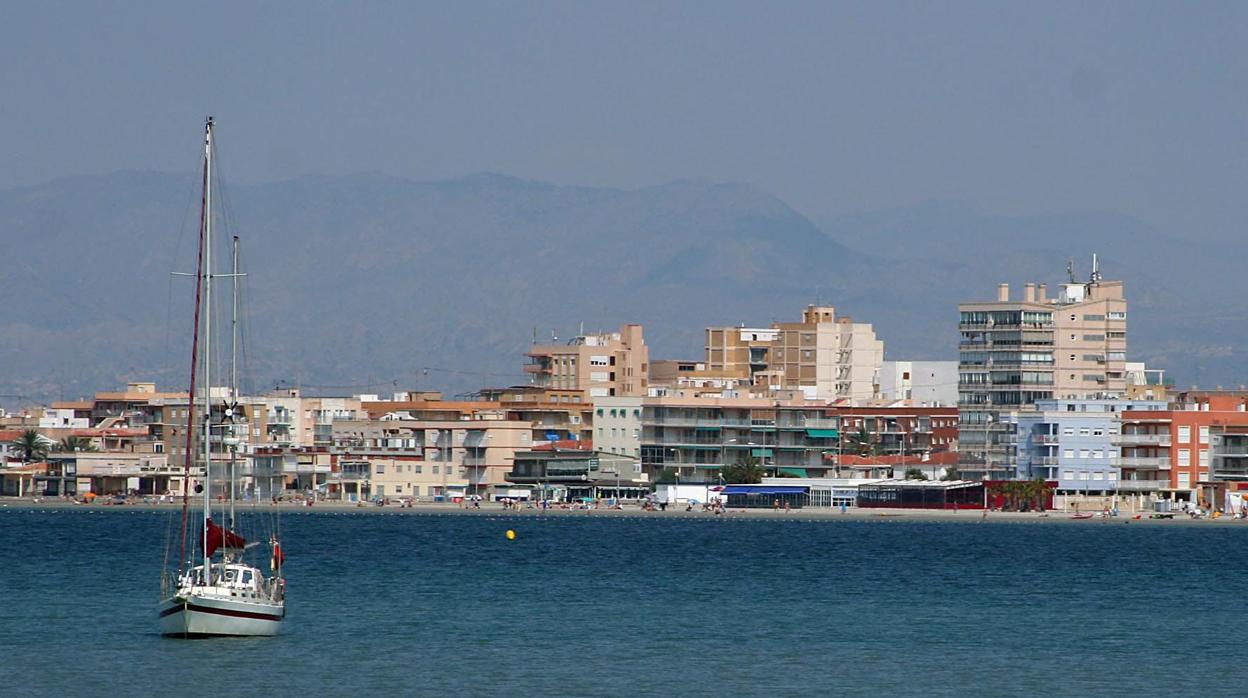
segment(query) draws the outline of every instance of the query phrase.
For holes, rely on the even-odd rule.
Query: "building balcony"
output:
[[[332,474],[330,479],[337,481],[357,482],[369,480],[370,475],[366,472],[356,471],[342,471]]]
[[[1057,445],[1060,441],[1060,436],[1056,434],[1034,434],[1032,438],[1035,443],[1047,445]]]
[[[1162,490],[1168,488],[1170,484],[1169,480],[1118,480],[1116,489],[1121,492],[1152,492]]]
[[[1125,433],[1111,436],[1111,442],[1125,446],[1138,445],[1148,445],[1165,446],[1167,447],[1171,445],[1171,435],[1168,433]]]
[[[1169,468],[1170,464],[1170,459],[1166,457],[1134,457],[1128,456],[1119,459],[1119,466],[1125,468],[1139,468],[1152,469]]]

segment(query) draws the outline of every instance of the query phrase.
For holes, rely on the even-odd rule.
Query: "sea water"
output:
[[[1248,525],[926,522],[895,518],[865,521],[714,517],[437,515],[336,512],[299,513],[283,516],[289,613],[281,637],[261,639],[174,640],[156,634],[159,575],[171,511],[85,507],[59,510],[0,509],[0,693],[7,695],[734,695],[1242,695],[1248,583],[1244,570]]]

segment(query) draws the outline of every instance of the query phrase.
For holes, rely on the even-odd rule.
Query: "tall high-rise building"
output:
[[[777,390],[803,390],[809,399],[867,401],[873,399],[884,354],[883,342],[877,339],[870,323],[856,323],[847,317],[837,317],[833,307],[811,305],[804,309],[801,322],[773,323],[770,328],[712,327],[706,329],[706,371],[722,375],[741,377],[756,386]]]
[[[1006,479],[1017,476],[1012,456],[1013,425],[1000,418],[1002,412],[1032,407],[1038,400],[1105,398],[1126,393],[1126,303],[1123,282],[1102,280],[1095,258],[1089,281],[1061,283],[1057,298],[1049,298],[1046,284],[1025,283],[1022,299],[1011,299],[1008,284],[1000,283],[996,300],[959,303],[961,338],[959,348],[960,473],[969,478]]]

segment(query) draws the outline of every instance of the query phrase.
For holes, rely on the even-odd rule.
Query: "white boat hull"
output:
[[[199,595],[179,595],[162,602],[159,618],[161,635],[189,638],[225,636],[272,636],[278,634],[284,617],[284,605]]]

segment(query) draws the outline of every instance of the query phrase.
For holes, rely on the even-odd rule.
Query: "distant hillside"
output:
[[[586,329],[611,329],[626,321],[644,322],[656,356],[698,356],[706,323],[761,322],[792,316],[817,295],[829,301],[850,293],[879,264],[840,245],[775,198],[742,185],[683,182],[633,191],[552,186],[493,175],[424,183],[374,175],[314,177],[260,186],[225,186],[224,195],[232,229],[244,240],[250,369],[258,388],[280,381],[341,387],[368,384],[440,387],[455,391],[523,380],[520,356],[536,331],[544,341],[554,329],[564,339],[584,321]],[[133,378],[150,377],[171,385],[185,384],[190,282],[169,277],[170,270],[191,268],[196,190],[193,178],[150,173],[119,173],[0,192],[0,229],[14,255],[27,261],[0,279],[5,302],[0,310],[0,393],[51,397],[83,394]],[[423,373],[424,366],[459,371]]]
[[[383,176],[311,177],[265,185],[223,187],[230,230],[244,239],[247,362],[253,390],[285,380],[325,392],[377,391],[419,386],[457,392],[522,381],[521,355],[534,336],[566,338],[579,327],[606,330],[631,321],[644,323],[654,357],[699,357],[704,325],[793,319],[804,304],[818,300],[876,325],[890,358],[955,358],[957,300],[990,297],[998,281],[1059,280],[1067,255],[1076,255],[1085,275],[1091,251],[1101,251],[1108,276],[1126,278],[1131,302],[1131,354],[1175,369],[1181,382],[1230,383],[1244,367],[1243,294],[1236,294],[1233,269],[1243,250],[1210,251],[1167,239],[1131,220],[1113,216],[1083,215],[1002,219],[943,204],[851,216],[818,227],[774,197],[745,185],[683,182],[636,190],[556,186],[487,174],[446,181],[418,182]],[[168,273],[191,268],[198,189],[191,176],[127,172],[0,191],[0,229],[9,260],[0,279],[0,394],[46,399],[84,395],[134,379],[153,379],[172,387],[185,386],[191,284]]]

